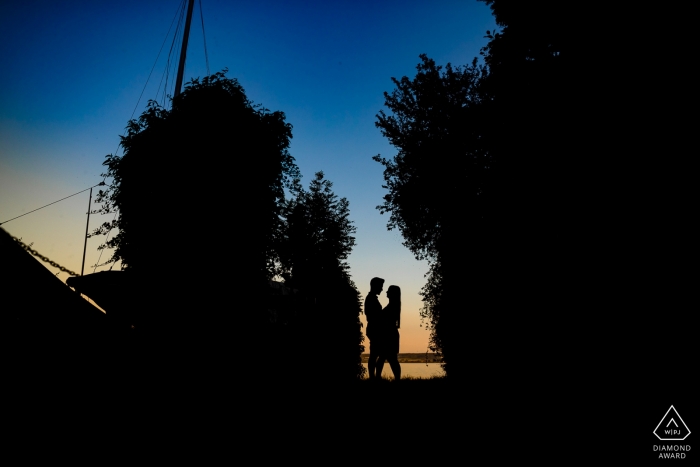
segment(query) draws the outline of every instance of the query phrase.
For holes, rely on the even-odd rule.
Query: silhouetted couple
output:
[[[368,364],[369,379],[381,378],[384,362],[388,361],[394,374],[394,378],[398,381],[401,377],[401,368],[398,361],[400,317],[401,307],[401,292],[398,286],[393,285],[388,288],[387,295],[389,303],[386,307],[382,308],[377,296],[382,292],[384,280],[376,277],[370,281],[371,289],[365,300],[364,310],[367,321],[366,335],[370,341],[370,352]]]

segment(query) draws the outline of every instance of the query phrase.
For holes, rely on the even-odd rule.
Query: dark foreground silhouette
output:
[[[101,362],[110,365],[109,352],[117,342],[105,315],[74,292],[33,257],[21,248],[4,229],[0,229],[0,255],[4,272],[1,286],[3,301],[2,309],[3,341],[6,346],[5,359],[5,373],[10,381],[18,382],[29,381],[40,381],[44,382],[69,379],[88,372],[100,372]]]
[[[672,403],[692,427],[695,414],[688,402],[695,394],[683,369],[659,364],[676,340],[689,333],[664,333],[653,320],[631,321],[630,332],[642,333],[661,355],[657,357],[638,348],[622,347],[602,360],[594,337],[591,341],[591,356],[583,366],[570,358],[566,346],[539,353],[539,359],[527,359],[544,346],[515,340],[506,349],[486,348],[469,360],[470,371],[467,378],[389,381],[343,381],[328,377],[294,356],[298,333],[285,334],[278,328],[277,339],[292,336],[281,347],[266,347],[263,340],[246,340],[253,352],[235,342],[229,355],[221,342],[209,342],[228,333],[197,331],[171,336],[153,335],[154,340],[142,341],[147,323],[119,316],[118,304],[99,300],[99,274],[70,281],[91,288],[107,314],[92,307],[18,246],[4,231],[0,231],[0,249],[4,264],[14,272],[3,279],[5,338],[4,396],[12,410],[5,422],[25,434],[34,432],[36,425],[69,420],[92,428],[103,437],[122,434],[127,426],[130,438],[149,437],[155,432],[184,438],[191,444],[221,432],[221,426],[210,424],[212,415],[247,428],[236,439],[258,441],[274,426],[277,446],[290,446],[284,451],[287,458],[314,455],[313,444],[321,441],[348,451],[357,446],[357,435],[370,424],[392,423],[382,439],[388,442],[408,443],[428,452],[432,460],[485,454],[516,460],[532,455],[532,445],[549,432],[549,456],[590,455],[590,427],[600,420],[622,419],[628,431],[616,434],[618,441],[625,440],[624,459],[633,460],[650,450],[652,429]],[[610,443],[596,447],[596,456],[616,455]],[[276,322],[289,322],[284,312],[277,312]],[[337,296],[317,299],[320,304],[337,301]],[[563,432],[551,434],[553,419]],[[691,356],[675,355],[682,362],[693,361]],[[277,288],[278,299],[291,291]],[[176,325],[167,325],[171,332],[183,331]],[[292,363],[274,367],[279,360]],[[650,356],[643,365],[635,362]],[[420,454],[409,449],[412,458]]]
[[[293,130],[282,111],[272,112],[251,102],[236,79],[225,78],[225,71],[188,83],[169,109],[152,102],[138,120],[130,121],[122,141],[124,156],[108,155],[104,162],[111,185],[97,196],[104,212],[120,211],[117,219],[96,229],[96,234],[106,234],[113,227],[119,231],[105,243],[114,249],[111,261],[120,261],[124,270],[71,279],[71,285],[97,300],[132,339],[132,359],[146,377],[161,372],[175,379],[191,375],[215,381],[230,378],[233,370],[264,380],[322,379],[352,380],[360,378],[364,370],[360,361],[362,342],[359,295],[350,277],[347,259],[355,242],[348,201],[335,195],[322,172],[317,172],[307,188],[302,186],[299,171],[288,150]],[[315,364],[305,365],[289,356],[290,349],[300,349],[300,342],[311,342]],[[186,210],[197,218],[222,220],[213,231],[225,234],[220,237],[181,216]],[[162,200],[154,210],[149,201],[156,180],[167,180]],[[284,277],[284,285],[273,284],[270,279]]]

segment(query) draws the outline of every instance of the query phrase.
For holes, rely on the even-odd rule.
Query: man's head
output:
[[[384,279],[383,279],[376,277],[370,280],[371,293],[377,294],[381,293],[381,292],[383,288]]]

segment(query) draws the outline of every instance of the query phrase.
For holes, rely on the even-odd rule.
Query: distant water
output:
[[[401,363],[402,377],[426,378],[430,378],[434,376],[444,376],[445,374],[440,363]],[[385,363],[382,373],[382,377],[388,379],[393,379],[393,374],[388,363]],[[367,368],[367,363],[362,363],[365,368]]]

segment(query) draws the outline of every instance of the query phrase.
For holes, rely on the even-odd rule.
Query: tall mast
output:
[[[194,0],[188,0],[188,9],[181,50],[178,71],[174,93],[174,97],[177,97],[180,93],[182,84],[185,65],[187,48],[190,28],[193,9],[194,4]]]
[[[84,274],[84,266],[85,262],[86,250],[89,228],[89,221],[91,204],[92,192],[92,186],[90,189],[90,194],[88,206],[87,217],[86,232],[85,237],[84,248],[82,264],[81,272],[81,276],[85,275]]]

